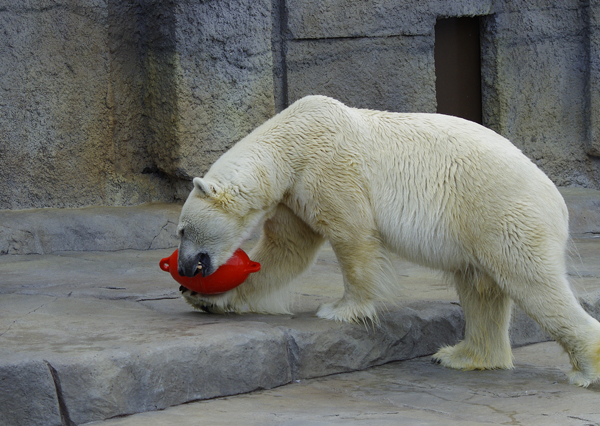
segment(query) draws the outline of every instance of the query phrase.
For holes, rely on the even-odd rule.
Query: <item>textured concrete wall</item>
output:
[[[597,109],[591,116],[587,100],[590,95],[590,87],[587,83],[591,63],[588,48],[588,29],[585,10],[578,0],[547,2],[548,1],[518,3],[506,2],[502,8],[484,19],[482,55],[483,60],[482,73],[485,123],[515,143],[559,185],[564,186],[574,185],[594,188],[598,188],[600,183],[600,162],[591,156],[589,131],[591,117],[597,115]]]
[[[33,0],[28,2],[0,1],[0,77],[0,210],[46,207],[77,207],[91,205],[133,205],[151,201],[174,201],[183,199],[189,190],[191,177],[203,174],[222,152],[274,113],[271,43],[271,1],[233,1],[77,0]]]
[[[173,180],[156,174],[144,146],[147,136],[140,98],[144,85],[135,38],[140,36],[134,22],[128,21],[126,4],[97,0],[65,1],[38,1],[25,2],[7,1],[0,6],[0,26],[3,32],[0,38],[0,187],[0,209],[19,209],[37,207],[71,207],[102,204],[125,205],[157,200],[172,201],[174,192]]]
[[[295,41],[289,44],[287,58],[289,98],[292,102],[312,93],[316,93],[334,97],[352,106],[385,110],[435,112],[436,108],[435,87],[435,76],[433,58],[433,36],[396,37],[310,40]],[[416,76],[411,80],[405,76]]]
[[[327,94],[353,106],[402,111],[435,112],[434,26],[437,18],[455,16],[481,16],[484,122],[519,145],[557,184],[600,188],[600,30],[598,1],[586,0],[461,0],[378,0],[374,1],[254,0],[205,1],[181,0],[33,0],[26,2],[0,0],[0,109],[0,209],[102,205],[133,205],[145,202],[182,200],[190,189],[189,178],[203,174],[221,153],[266,119],[300,97],[310,94]]]
[[[587,18],[588,34],[588,51],[589,69],[587,81],[588,105],[588,114],[586,118],[589,124],[588,145],[588,153],[600,158],[600,1],[589,0],[589,3],[584,10]]]
[[[353,106],[407,112],[436,112],[434,48],[434,28],[437,16],[457,16],[487,14],[491,8],[491,0],[476,0],[460,2],[382,0],[373,2],[356,2],[349,0],[333,0],[326,2],[315,2],[311,0],[288,2],[288,40],[286,48],[288,98],[290,102],[309,94],[322,94],[334,97]]]
[[[2,164],[0,168],[0,208],[13,208],[52,205],[67,206],[75,199],[88,204],[101,202],[105,191],[106,178],[114,158],[109,125],[109,55],[105,28],[107,21],[106,7],[92,0],[70,8],[66,2],[7,2],[0,12],[0,26],[3,32],[0,42],[0,98],[2,113],[0,128]]]
[[[155,2],[163,9],[155,18],[157,28],[169,16],[169,34],[151,45],[148,54],[149,82],[151,93],[149,102],[153,118],[152,129],[154,134],[151,151],[159,169],[168,174],[189,179],[204,173],[215,160],[233,144],[275,113],[274,105],[271,42],[272,17],[270,0],[242,0],[198,2],[193,0],[183,0],[175,2]]]

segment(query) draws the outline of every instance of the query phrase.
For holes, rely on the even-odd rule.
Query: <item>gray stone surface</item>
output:
[[[0,414],[0,425],[25,425],[32,426],[63,425],[59,406],[58,395],[51,371],[46,361],[39,359],[33,360],[24,359],[9,363],[1,363],[0,368],[0,399],[1,403]]]
[[[181,339],[170,339],[164,335],[147,343],[137,342],[133,344],[124,342],[118,347],[98,353],[90,350],[69,356],[49,356],[50,362],[61,378],[62,394],[66,405],[69,409],[69,418],[76,424],[131,413],[159,410],[188,401],[200,400],[259,389],[268,389],[289,382],[290,374],[283,332],[277,329],[266,329],[259,325],[247,324],[242,328],[215,325]]]
[[[149,54],[150,92],[149,102],[154,120],[151,126],[155,135],[151,148],[153,157],[161,171],[188,179],[204,174],[215,160],[232,145],[274,114],[273,79],[271,45],[272,20],[271,11],[271,0],[235,0],[223,2],[202,2],[183,0],[174,2],[153,2],[162,12],[154,17],[157,26],[169,22],[162,41],[151,46]]]
[[[110,251],[128,249],[142,250],[175,247],[178,243],[176,232],[181,206],[176,204],[152,203],[133,207],[90,207],[78,209],[34,209],[22,211],[0,211],[0,254],[42,254],[60,251],[82,251],[91,250]]]
[[[4,33],[0,41],[0,131],[0,209],[17,209],[47,207],[76,207],[90,205],[129,205],[152,201],[173,201],[175,197],[174,180],[158,174],[148,158],[145,142],[148,135],[140,106],[144,83],[135,43],[140,34],[135,20],[127,21],[124,7],[114,1],[86,0],[76,2],[35,0],[26,2],[3,1],[0,6],[0,25]]]
[[[384,110],[410,112],[435,112],[436,108],[434,63],[433,54],[434,41],[432,35],[409,37],[348,38],[325,40],[307,40],[291,41],[288,46],[287,57],[288,83],[288,94],[290,103],[309,94],[318,94],[331,96],[351,106]],[[406,75],[418,75],[418,78],[406,79]]]
[[[564,188],[560,188],[561,193],[569,209],[570,221],[570,233],[576,235],[586,235],[591,236],[600,234],[600,191],[574,187],[568,187]]]
[[[71,8],[67,1],[49,2],[4,2],[0,11],[0,26],[3,30],[3,36],[0,40],[0,107],[3,111],[0,125],[2,165],[0,169],[0,209],[48,206],[50,198],[54,206],[72,206],[74,198],[85,204],[100,203],[113,156],[108,121],[110,114],[107,103],[109,72],[109,53],[106,47],[106,11],[101,2],[86,0]]]
[[[204,173],[220,154],[255,127],[274,114],[273,79],[271,48],[271,0],[214,2],[137,0],[83,1],[78,2],[34,0],[25,3],[6,1],[0,2],[0,23],[5,34],[0,43],[0,124],[0,210],[52,207],[77,207],[93,205],[134,205],[150,201],[170,202],[184,199],[189,191],[190,178]]]
[[[377,327],[324,322],[314,318],[301,321],[296,320],[287,331],[289,351],[291,358],[292,377],[294,380],[325,376],[336,372],[360,370],[376,365],[380,365],[394,360],[407,359],[433,353],[440,345],[454,343],[461,335],[464,322],[458,307],[451,303],[436,303],[414,302],[397,309],[391,309],[381,315],[381,326]]]
[[[190,178],[204,173],[223,151],[290,102],[308,94],[326,94],[355,106],[402,111],[436,111],[433,51],[436,18],[480,15],[483,27],[482,61],[484,118],[487,124],[516,143],[559,185],[600,189],[600,97],[598,87],[600,64],[597,2],[573,0],[467,0],[453,1],[427,0],[328,1],[240,0],[201,2],[189,0],[145,0],[19,1],[1,0],[0,21],[3,31],[0,47],[0,210],[99,205],[136,205],[141,203],[182,201],[188,195]]]
[[[4,424],[79,424],[138,412],[158,410],[192,401],[271,388],[301,380],[357,370],[433,353],[441,344],[451,344],[461,338],[464,321],[454,290],[435,272],[395,259],[401,300],[382,307],[380,327],[344,324],[318,319],[314,315],[319,304],[339,298],[343,292],[342,276],[331,247],[325,246],[311,270],[298,279],[292,289],[295,315],[211,315],[193,311],[179,296],[178,286],[169,275],[158,268],[158,261],[171,253],[172,249],[106,252],[60,252],[44,255],[6,255],[0,257],[0,383],[0,395],[6,403],[0,406],[0,417]],[[575,289],[584,301],[584,306],[595,315],[600,314],[600,240],[596,238],[574,239],[579,255],[572,263],[570,275]],[[548,339],[528,318],[516,311],[510,333],[515,346]],[[428,372],[432,377],[447,377],[450,373],[458,381],[462,375],[437,366]],[[533,361],[519,381],[523,387],[538,365]],[[500,380],[509,373],[489,372],[489,381]],[[564,374],[554,371],[552,380],[566,381]],[[34,396],[20,405],[22,395]],[[255,241],[251,240],[244,247],[247,251]]]
[[[52,255],[4,256],[0,259],[0,370],[19,369],[23,362],[45,362],[55,370],[61,385],[60,398],[64,403],[63,416],[78,424],[124,414],[157,409],[190,401],[278,386],[293,380],[364,368],[415,354],[430,353],[439,341],[452,342],[461,333],[462,321],[459,307],[447,301],[424,305],[409,297],[406,308],[392,309],[382,316],[383,326],[379,329],[323,321],[312,316],[319,303],[337,298],[341,291],[341,276],[331,249],[326,248],[314,268],[295,288],[298,298],[294,316],[215,316],[195,312],[179,298],[176,283],[158,268],[158,261],[172,250],[60,253]],[[46,405],[11,414],[13,419],[43,416]],[[17,383],[22,387],[39,387],[37,381]],[[11,380],[2,383],[6,392],[16,386]],[[411,268],[414,280],[423,274]],[[441,285],[438,293],[447,295],[447,289]],[[26,376],[13,374],[14,381]]]
[[[589,52],[589,70],[587,82],[589,90],[588,94],[589,98],[587,103],[588,111],[587,119],[590,124],[588,138],[589,138],[588,153],[600,158],[600,5],[598,2],[590,1],[586,10],[587,16]]]
[[[597,160],[589,156],[589,144],[588,131],[589,125],[587,100],[589,87],[586,82],[589,71],[588,53],[586,45],[586,22],[578,5],[569,2],[559,7],[549,8],[532,6],[531,9],[498,12],[484,19],[482,46],[482,67],[484,123],[513,142],[560,186],[574,185],[598,189],[600,178]],[[584,163],[590,167],[581,167]]]
[[[420,35],[432,35],[436,17],[486,15],[490,13],[493,4],[492,0],[476,0],[454,1],[427,0],[415,1],[380,0],[369,2],[358,2],[350,0],[332,0],[325,2],[317,2],[310,0],[288,2],[289,15],[288,20],[289,30],[293,39],[319,39],[365,37],[370,38],[403,35],[409,36]]]
[[[297,382],[284,387],[243,395],[193,403],[159,412],[148,413],[96,423],[103,426],[140,426],[144,425],[183,426],[202,424],[219,425],[346,425],[350,424],[387,425],[443,425],[460,426],[497,424],[559,426],[587,426],[600,424],[597,396],[600,386],[595,385],[587,389],[573,387],[566,383],[563,372],[568,370],[568,356],[554,343],[543,343],[515,350],[515,369],[511,371],[480,371],[462,372],[439,368],[426,358],[394,363],[368,370]]]

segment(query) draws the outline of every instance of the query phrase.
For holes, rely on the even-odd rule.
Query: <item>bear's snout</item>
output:
[[[179,256],[178,263],[178,271],[179,275],[189,277],[194,277],[200,272],[204,278],[212,272],[212,268],[210,256],[207,253],[201,252],[193,256]]]

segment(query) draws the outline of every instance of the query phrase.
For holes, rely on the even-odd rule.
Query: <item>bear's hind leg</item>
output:
[[[433,360],[447,367],[464,370],[487,369],[513,369],[512,353],[508,331],[511,313],[512,301],[489,275],[473,269],[454,273],[454,279],[460,302],[464,312],[466,324],[464,340],[453,346],[443,347],[433,356]]]
[[[565,273],[557,276],[545,277],[541,276],[536,280],[531,280],[507,285],[507,289],[517,304],[562,346],[569,356],[573,369],[569,374],[570,383],[586,387],[590,384],[600,379],[600,323],[588,314],[581,306],[570,288]]]

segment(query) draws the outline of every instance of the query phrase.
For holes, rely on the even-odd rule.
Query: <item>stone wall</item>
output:
[[[204,0],[33,0],[25,2],[0,0],[0,210],[98,205],[134,205],[149,201],[175,201],[185,198],[191,177],[203,174],[219,155],[253,128],[296,99],[309,94],[327,94],[353,106],[402,111],[436,112],[434,47],[436,18],[457,16],[481,16],[482,30],[482,77],[484,123],[512,140],[560,185],[600,188],[600,35],[598,3],[591,0],[466,0],[449,2],[437,0],[377,0],[372,2],[295,0]]]
[[[406,112],[436,112],[434,48],[434,28],[437,16],[470,16],[490,13],[491,1],[463,1],[459,2],[382,0],[374,2],[357,2],[350,0],[333,0],[321,3],[310,0],[298,0],[288,5],[286,54],[288,95],[290,103],[308,94],[322,94],[334,97],[352,106]]]
[[[502,9],[484,19],[482,50],[484,91],[484,112],[486,124],[511,140],[560,186],[583,186],[597,189],[600,185],[600,162],[597,156],[599,139],[597,135],[599,113],[597,83],[600,76],[597,70],[598,50],[590,57],[590,37],[598,37],[597,30],[593,33],[589,25],[590,7],[580,7],[581,1],[551,1],[506,2]],[[592,137],[592,129],[597,136]]]
[[[240,139],[275,113],[274,104],[271,41],[272,20],[270,0],[236,0],[199,2],[195,0],[182,0],[174,2],[155,1],[157,13],[154,27],[160,27],[166,13],[170,20],[169,34],[158,39],[149,47],[147,67],[150,76],[148,80],[150,95],[148,100],[153,120],[151,127],[153,134],[150,150],[158,168],[169,175],[191,180],[195,176],[204,173],[215,160],[234,142]]]
[[[138,204],[145,201],[173,199],[173,185],[170,179],[155,173],[145,143],[148,137],[141,97],[145,87],[135,29],[136,23],[123,18],[115,5],[101,0],[59,1],[5,1],[0,4],[0,110],[0,209],[20,209],[36,207],[71,207],[102,204],[113,205]]]
[[[204,173],[213,161],[232,144],[275,113],[273,90],[271,39],[272,22],[270,1],[241,0],[237,1],[79,0],[33,0],[28,2],[0,1],[0,99],[0,210],[48,207],[77,207],[93,205],[134,205],[150,201],[172,202],[183,199],[189,190],[191,177]]]

